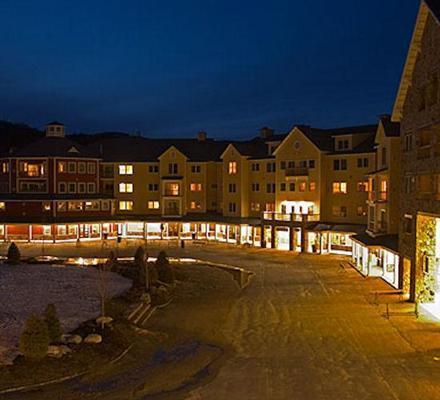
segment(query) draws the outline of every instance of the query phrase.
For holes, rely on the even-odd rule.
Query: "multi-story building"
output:
[[[399,225],[399,212],[401,169],[400,134],[400,123],[392,122],[389,115],[382,115],[380,119],[375,139],[375,149],[376,153],[375,162],[368,172],[368,197],[367,201],[368,213],[368,220],[366,232],[352,237],[353,243],[352,256],[355,266],[364,275],[381,277],[395,287],[401,287],[402,283],[399,271],[398,233]]]
[[[440,91],[439,87],[440,73],[440,6],[438,1],[424,0],[421,4],[402,77],[392,116],[394,121],[400,121],[401,127],[402,175],[401,186],[399,244],[404,291],[409,290],[411,299],[420,302],[427,309],[438,316],[440,312],[440,103]]]
[[[1,222],[11,222],[11,224],[0,225],[0,237],[9,240],[40,240],[57,238],[61,240],[83,238],[100,238],[102,233],[112,233],[111,225],[106,224],[103,230],[97,223],[100,219],[106,220],[114,214],[113,196],[103,195],[100,190],[99,172],[101,157],[89,147],[82,146],[66,138],[63,124],[56,122],[46,125],[46,137],[18,149],[13,149],[0,159],[0,204]]]
[[[259,137],[245,141],[215,141],[201,131],[195,139],[152,139],[135,136],[119,136],[96,140],[92,145],[82,146],[66,138],[62,124],[54,123],[47,126],[45,138],[12,151],[2,159],[3,167],[0,179],[3,191],[0,205],[4,210],[3,238],[11,240],[36,240],[40,224],[47,233],[42,238],[57,240],[110,237],[183,238],[205,238],[302,251],[348,251],[351,247],[350,235],[364,229],[367,221],[365,172],[374,162],[374,144],[375,125],[336,129],[319,129],[298,125],[288,134],[275,135],[271,129],[263,128]]]

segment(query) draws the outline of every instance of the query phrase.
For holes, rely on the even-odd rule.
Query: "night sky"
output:
[[[299,123],[328,127],[376,122],[377,115],[391,111],[419,4],[417,0],[265,0],[186,0],[77,0],[0,0],[0,119],[22,122],[41,128],[48,121],[56,119],[66,123],[69,132],[123,131],[130,132],[138,131],[147,136],[194,136],[198,130],[206,130],[209,136],[233,138],[254,136],[261,126],[267,125],[282,132]]]

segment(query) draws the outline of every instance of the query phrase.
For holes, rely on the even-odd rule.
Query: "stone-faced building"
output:
[[[401,123],[402,178],[401,183],[399,242],[404,291],[409,290],[412,299],[424,304],[431,311],[438,314],[440,308],[440,97],[440,2],[436,0],[424,0],[421,4],[393,112],[392,119]]]

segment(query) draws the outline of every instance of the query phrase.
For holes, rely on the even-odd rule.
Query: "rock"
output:
[[[98,334],[90,334],[84,339],[84,343],[89,344],[98,344],[102,342],[102,336]]]
[[[83,341],[81,336],[80,335],[66,334],[64,335],[62,335],[61,340],[62,343],[69,344],[79,344]]]
[[[71,352],[71,350],[68,346],[64,345],[50,345],[48,348],[47,354],[49,357],[60,358],[65,355]]]
[[[109,325],[112,321],[113,323],[113,318],[112,318],[108,316],[101,316],[96,319],[96,324],[100,325],[98,326],[105,325]]]

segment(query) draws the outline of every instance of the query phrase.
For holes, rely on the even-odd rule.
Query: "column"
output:
[[[276,243],[276,234],[275,236],[276,232],[275,227],[274,225],[271,225],[271,245],[272,249],[275,249]]]
[[[289,230],[289,251],[294,251],[295,249],[295,229],[292,227],[290,227]]]

